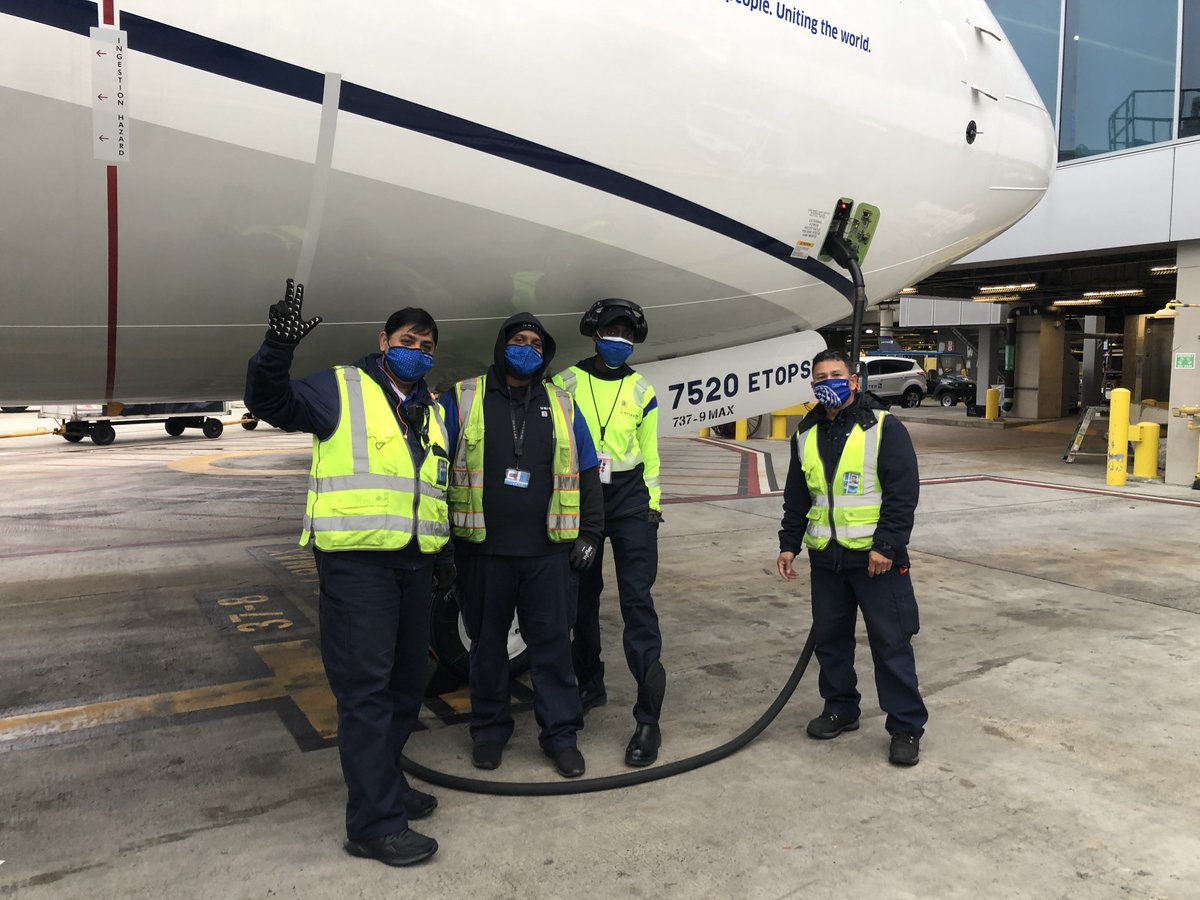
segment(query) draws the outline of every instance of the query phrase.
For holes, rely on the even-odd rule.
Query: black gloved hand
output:
[[[267,337],[278,342],[295,345],[322,321],[322,317],[317,316],[307,321],[303,320],[301,312],[304,289],[302,284],[297,284],[288,278],[284,299],[269,308],[269,328]]]
[[[590,538],[580,535],[575,541],[570,552],[569,561],[571,568],[576,571],[583,571],[590,568],[594,563],[597,556],[597,546]]]
[[[455,565],[451,563],[443,564],[438,563],[434,565],[433,580],[433,593],[438,596],[443,596],[449,591],[456,581],[457,573]]]
[[[663,523],[664,519],[661,510],[655,509],[649,509],[647,516],[647,521],[657,526]]]

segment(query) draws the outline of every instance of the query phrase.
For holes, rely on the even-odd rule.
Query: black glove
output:
[[[663,523],[664,519],[661,511],[656,509],[649,509],[647,516],[647,521],[657,526]]]
[[[576,571],[583,571],[588,569],[594,564],[597,554],[597,545],[589,538],[581,535],[576,539],[570,552],[569,561],[571,568]]]
[[[302,284],[297,284],[288,278],[284,299],[269,308],[269,326],[267,337],[281,343],[295,345],[322,321],[322,317],[317,316],[307,321],[303,320],[301,312],[304,289]]]
[[[455,565],[451,563],[446,564],[435,564],[433,575],[433,593],[437,596],[444,596],[451,588],[455,584],[457,574]]]

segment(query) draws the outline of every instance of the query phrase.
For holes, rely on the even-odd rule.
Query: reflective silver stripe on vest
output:
[[[384,515],[350,516],[335,516],[317,517],[312,520],[314,530],[326,533],[375,531],[386,531],[413,534],[413,521],[410,516]],[[419,521],[415,534],[420,535],[430,535],[438,537],[448,537],[450,532],[448,523]]]
[[[365,405],[361,382],[361,370],[356,367],[343,367],[343,374],[347,390],[353,463],[353,472],[358,473],[369,473],[369,460]]]
[[[838,535],[839,539],[850,539],[871,537],[875,534],[877,522],[864,525],[844,525]],[[832,527],[810,520],[805,531],[809,534],[817,538],[829,540],[833,537]]]
[[[465,511],[453,511],[450,517],[453,525],[460,528],[475,529],[483,529],[485,526],[484,517],[482,512],[476,513]]]
[[[839,508],[852,507],[879,507],[882,501],[879,494],[867,496],[835,494],[834,505]],[[829,496],[823,493],[819,494],[810,492],[813,507],[829,507]],[[864,472],[864,481],[866,476]]]
[[[644,474],[643,478],[645,485],[649,488],[657,488],[660,486],[659,481],[659,476],[645,476]]]
[[[398,475],[372,474],[354,474],[349,475],[314,478],[310,476],[309,489],[319,493],[354,490],[384,490],[411,493],[418,487],[422,496],[443,498],[444,491],[420,479],[414,479]]]
[[[475,378],[464,382],[459,396],[458,411],[460,434],[465,427],[468,416],[473,403],[474,398],[477,388],[479,379]]]
[[[875,425],[864,431],[864,464],[861,484],[859,493],[865,495],[875,494],[877,490],[877,463],[880,435],[882,428],[882,416],[877,416]]]
[[[649,382],[638,376],[633,385],[634,397],[640,411],[644,410],[645,401],[645,397],[649,390],[650,386]]]
[[[563,384],[563,389],[569,393],[574,394],[577,384],[577,379],[575,373],[570,368],[559,374]]]
[[[580,475],[555,475],[553,478],[553,485],[555,489],[562,491],[575,491],[579,490],[580,484]]]
[[[552,515],[548,517],[548,527],[552,530],[556,531],[573,530],[579,528],[579,515],[575,514],[566,514],[562,515]]]

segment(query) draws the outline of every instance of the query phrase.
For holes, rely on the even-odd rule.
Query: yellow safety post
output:
[[[1143,422],[1136,425],[1130,426],[1129,433],[1130,440],[1135,442],[1134,465],[1134,477],[1144,479],[1156,479],[1158,475],[1158,466],[1159,446],[1161,427],[1159,423],[1149,422]]]
[[[710,437],[710,429],[707,427],[702,427],[699,432],[699,436],[704,438]]]
[[[996,420],[999,418],[1000,406],[1000,390],[996,388],[989,388],[986,390],[985,413],[985,420]]]
[[[1111,391],[1108,440],[1106,484],[1110,486],[1122,486],[1126,484],[1127,476],[1129,431],[1130,427],[1129,418],[1131,392],[1124,388],[1118,388]]]
[[[1177,417],[1187,417],[1187,427],[1189,431],[1200,430],[1200,405],[1193,405],[1191,406],[1183,406],[1172,410],[1172,414]],[[1195,478],[1192,487],[1193,490],[1200,490],[1200,448],[1198,448],[1198,453]]]
[[[770,439],[785,439],[788,437],[787,432],[787,415],[777,412],[771,413]]]
[[[734,439],[738,441],[744,441],[748,439],[748,423],[746,419],[738,419],[735,423],[735,430]]]

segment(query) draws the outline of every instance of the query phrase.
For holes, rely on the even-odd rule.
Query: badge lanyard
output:
[[[618,389],[614,397],[613,403],[606,419],[600,425],[600,443],[603,444],[605,440],[605,435],[608,424],[610,423],[620,396],[625,375],[618,384]],[[588,379],[589,385],[589,389],[593,403],[593,407],[598,415],[599,411],[594,392],[594,387],[593,376],[589,374]]]

